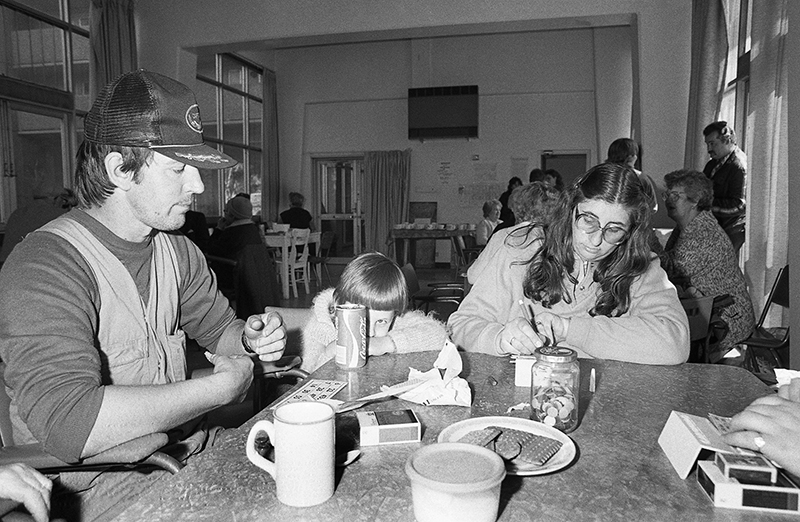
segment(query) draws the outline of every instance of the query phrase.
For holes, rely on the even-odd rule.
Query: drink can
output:
[[[361,305],[346,304],[335,306],[335,316],[337,328],[337,339],[335,357],[335,361],[338,366],[344,368],[355,368],[362,367],[366,364],[367,348],[367,311],[365,306]]]

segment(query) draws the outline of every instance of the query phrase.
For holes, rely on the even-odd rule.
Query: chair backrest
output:
[[[327,258],[330,256],[330,251],[333,245],[336,236],[335,232],[331,231],[326,231],[321,234],[319,249],[319,253],[320,257]]]
[[[298,267],[303,267],[307,264],[308,258],[308,248],[305,246],[308,244],[310,233],[310,229],[290,229],[291,241],[289,255],[291,266]],[[297,247],[303,246],[302,250]]]
[[[757,324],[757,328],[762,328],[773,303],[788,309],[789,307],[789,264],[779,270],[771,290],[768,296]]]
[[[414,268],[409,262],[400,268],[406,280],[406,282],[410,295],[417,293],[420,289],[419,281]]]
[[[688,298],[680,299],[686,313],[690,329],[690,341],[703,341],[707,338],[714,300],[714,297],[703,297],[699,298]]]

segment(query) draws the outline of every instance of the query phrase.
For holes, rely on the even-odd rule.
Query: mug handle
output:
[[[269,473],[275,479],[275,463],[265,458],[256,451],[255,446],[255,440],[259,431],[265,431],[274,447],[275,434],[273,422],[266,420],[260,420],[254,424],[249,433],[246,445],[246,454],[248,458],[253,464]]]

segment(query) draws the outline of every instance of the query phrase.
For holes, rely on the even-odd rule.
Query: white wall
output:
[[[268,59],[278,78],[282,200],[290,189],[311,193],[310,154],[412,148],[412,200],[440,199],[439,221],[475,221],[480,212],[452,195],[473,175],[476,153],[484,170],[495,164],[498,183],[504,185],[511,173],[511,157],[536,158],[541,150],[590,150],[593,163],[603,159],[610,140],[630,133],[630,105],[618,101],[638,91],[642,125],[640,138],[646,151],[644,168],[656,181],[666,172],[682,166],[688,94],[691,1],[596,0],[589,2],[551,2],[544,0],[510,0],[487,3],[480,0],[397,1],[353,0],[333,4],[308,0],[280,1],[139,0],[136,4],[140,36],[140,65],[191,82],[191,51],[198,46],[221,45]],[[479,84],[481,95],[480,139],[467,142],[410,142],[406,139],[405,98],[409,86]],[[279,40],[283,43],[299,43],[349,40],[360,43],[268,51],[259,40]],[[441,161],[449,161],[454,176],[445,187],[434,174]],[[520,26],[519,32],[488,37],[488,33]],[[539,28],[588,27],[530,33],[531,25]],[[632,24],[624,29],[605,26],[622,19]],[[638,86],[632,86],[630,67],[637,67]],[[344,129],[330,122],[357,121]],[[431,38],[430,32],[455,36]],[[187,11],[203,14],[186,17]],[[374,43],[376,36],[389,40]]]

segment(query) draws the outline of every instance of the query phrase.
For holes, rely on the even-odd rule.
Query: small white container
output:
[[[501,457],[491,450],[475,445],[456,442],[430,444],[414,452],[406,462],[406,472],[411,482],[414,514],[417,522],[493,522],[497,521],[501,484],[506,475],[505,465]]]

